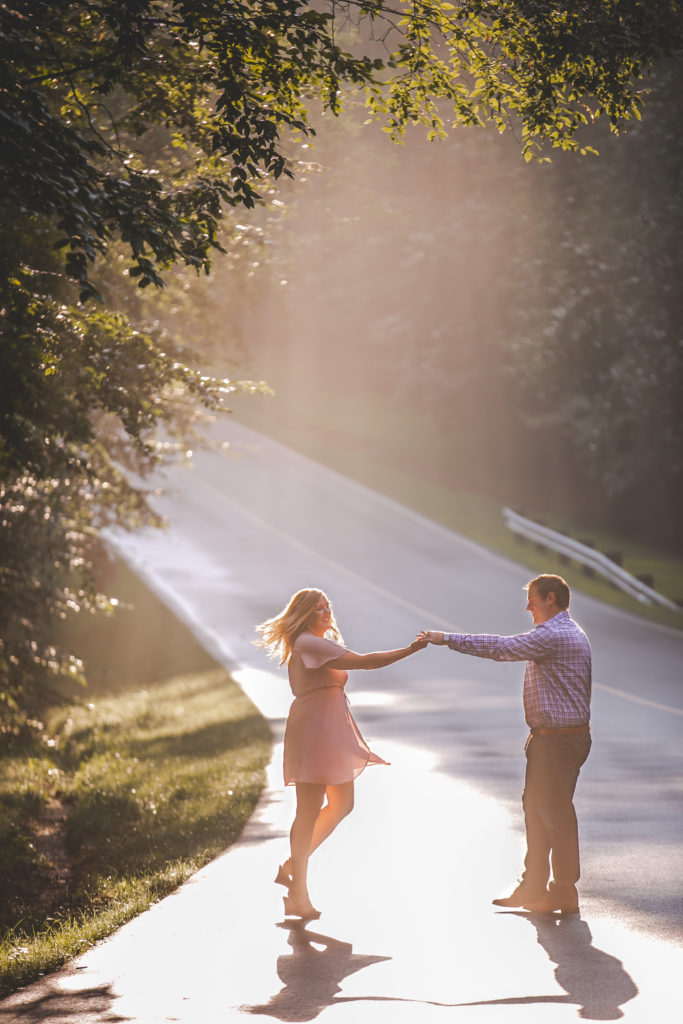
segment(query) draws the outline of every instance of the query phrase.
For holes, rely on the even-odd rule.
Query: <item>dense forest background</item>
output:
[[[231,365],[272,384],[277,397],[257,404],[270,430],[287,421],[332,438],[342,432],[381,451],[401,444],[417,475],[433,473],[459,487],[492,496],[539,516],[555,514],[679,551],[683,548],[683,292],[680,285],[683,262],[683,72],[679,61],[656,69],[643,120],[619,138],[593,129],[590,137],[600,156],[554,153],[551,163],[524,164],[514,139],[482,130],[457,129],[446,141],[429,143],[415,131],[399,148],[364,122],[363,110],[352,110],[340,121],[324,118],[294,187],[279,193],[278,203],[245,229],[243,257],[239,247],[199,292],[188,293],[201,310],[187,331],[218,368]]]

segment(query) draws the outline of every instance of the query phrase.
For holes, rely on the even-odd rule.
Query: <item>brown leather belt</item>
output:
[[[589,724],[572,727],[532,727],[530,731],[532,735],[563,735],[585,733],[590,731]]]

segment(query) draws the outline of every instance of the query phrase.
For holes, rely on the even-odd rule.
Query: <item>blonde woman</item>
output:
[[[426,641],[418,639],[407,646],[393,651],[358,654],[346,648],[327,596],[319,589],[303,589],[294,594],[280,614],[256,627],[261,637],[255,642],[288,666],[290,687],[294,696],[286,725],[284,747],[284,784],[296,786],[296,812],[290,835],[291,856],[279,869],[275,881],[287,887],[290,893],[284,899],[285,915],[308,919],[320,917],[309,897],[307,879],[309,857],[354,807],[354,778],[369,764],[388,764],[367,746],[349,710],[344,690],[349,670],[382,668],[405,658],[426,646]]]

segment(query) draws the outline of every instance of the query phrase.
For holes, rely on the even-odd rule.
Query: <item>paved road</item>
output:
[[[260,1017],[286,1021],[498,1024],[592,1020],[670,1020],[680,1008],[683,959],[683,752],[683,635],[644,623],[576,593],[571,610],[592,637],[595,659],[594,748],[580,778],[578,798],[584,869],[581,918],[546,920],[491,907],[490,899],[512,885],[520,865],[522,841],[520,802],[525,732],[521,709],[521,666],[492,664],[432,648],[388,670],[353,674],[347,688],[357,720],[373,747],[393,764],[366,770],[357,783],[357,808],[312,862],[311,891],[324,916],[312,925],[284,925],[279,889],[271,883],[276,863],[284,858],[293,794],[280,788],[281,732],[289,701],[286,680],[252,645],[253,624],[274,613],[299,586],[319,586],[329,592],[348,645],[356,650],[383,649],[409,641],[421,626],[507,633],[530,628],[521,588],[530,573],[234,423],[220,429],[234,444],[227,455],[200,454],[192,467],[173,471],[160,506],[171,522],[169,533],[125,540],[125,553],[238,677],[272,723],[275,745],[268,788],[241,841],[173,895],[74,962],[68,969],[0,1004],[0,1021],[121,1022],[208,1024]]]

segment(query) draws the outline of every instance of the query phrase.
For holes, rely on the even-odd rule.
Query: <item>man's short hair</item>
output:
[[[553,574],[540,574],[524,586],[527,592],[533,587],[544,601],[550,593],[554,593],[557,606],[562,610],[566,610],[569,606],[570,602],[570,590],[568,584],[561,576]]]

